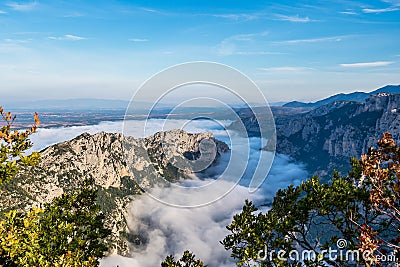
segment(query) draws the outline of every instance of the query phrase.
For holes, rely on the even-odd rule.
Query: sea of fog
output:
[[[166,205],[156,200],[154,196],[170,203],[178,203],[185,201],[185,196],[174,188],[161,189],[155,188],[150,192],[153,197],[143,194],[130,203],[128,210],[128,225],[133,233],[146,234],[147,244],[134,250],[129,258],[116,255],[109,256],[101,261],[101,267],[152,267],[159,266],[166,256],[172,254],[179,258],[186,249],[192,251],[210,267],[236,266],[229,256],[230,252],[224,250],[220,242],[228,233],[226,226],[230,224],[233,215],[241,211],[245,199],[249,199],[258,205],[262,211],[267,210],[277,190],[292,184],[296,185],[308,177],[303,165],[293,162],[288,156],[276,154],[271,169],[266,179],[257,191],[251,194],[247,185],[258,162],[260,153],[269,153],[260,150],[260,140],[256,138],[243,139],[243,143],[250,147],[250,157],[245,157],[249,165],[240,182],[236,185],[228,180],[214,185],[206,194],[217,194],[227,188],[234,188],[222,198],[207,205],[195,208],[182,208]],[[123,132],[136,137],[145,137],[161,130],[182,129],[192,133],[205,132],[212,132],[217,139],[230,144],[230,136],[236,134],[223,129],[230,122],[226,121],[219,124],[205,120],[196,120],[189,123],[182,120],[163,120],[153,119],[146,121],[111,122],[105,122],[95,125],[40,129],[31,139],[34,145],[32,150],[40,150],[50,145],[71,139],[85,132],[93,134],[103,131],[108,132]],[[219,161],[219,165],[213,167],[201,177],[188,181],[182,182],[187,186],[198,186],[209,184],[214,173],[218,173],[218,168],[227,164],[231,157],[223,154]],[[207,198],[203,195],[192,195],[191,198]]]

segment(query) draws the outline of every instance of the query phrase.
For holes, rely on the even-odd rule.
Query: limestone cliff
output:
[[[175,181],[186,178],[188,174],[195,171],[189,163],[183,170],[175,161],[193,162],[197,159],[212,164],[217,160],[219,155],[230,150],[226,144],[215,139],[211,133],[191,134],[181,130],[174,130],[166,132],[160,132],[150,137],[138,139],[131,137],[124,137],[120,134],[103,132],[93,135],[84,133],[71,140],[51,146],[41,151],[42,159],[38,166],[22,169],[14,180],[1,189],[0,211],[5,211],[12,208],[27,209],[33,205],[39,206],[50,201],[63,193],[75,190],[84,179],[92,178],[98,190],[98,202],[106,216],[106,224],[112,231],[112,235],[109,241],[112,250],[121,254],[129,253],[129,235],[125,219],[126,211],[126,205],[140,192],[153,186],[162,178],[169,181]],[[202,144],[207,141],[213,144],[214,150],[210,153],[202,148]]]
[[[384,93],[380,93],[367,99],[365,103],[341,101],[332,103],[321,107],[303,115],[290,117],[276,120],[277,132],[277,152],[288,154],[306,163],[311,171],[317,171],[318,174],[324,175],[331,171],[335,168],[344,171],[349,167],[349,157],[360,157],[360,155],[367,152],[368,148],[375,145],[384,132],[388,131],[392,133],[397,142],[400,138],[400,95],[392,95]]]
[[[349,167],[349,157],[360,157],[361,153],[366,153],[368,148],[375,145],[384,132],[388,131],[392,133],[395,140],[400,142],[400,94],[379,93],[371,96],[364,102],[346,101],[337,101],[324,105],[305,113],[275,117],[277,138],[276,143],[276,152],[291,155],[295,159],[305,163],[309,171],[324,176],[330,174],[333,169],[340,169],[344,174]],[[246,127],[253,135],[256,121],[251,118],[242,118]]]

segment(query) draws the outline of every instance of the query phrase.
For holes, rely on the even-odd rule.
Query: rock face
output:
[[[359,158],[361,154],[366,153],[369,147],[374,146],[381,137],[384,132],[391,132],[395,140],[400,141],[400,114],[397,110],[400,106],[400,95],[392,95],[384,93],[380,93],[367,99],[365,103],[340,101],[332,103],[321,107],[301,116],[290,117],[276,120],[277,132],[278,139],[277,148],[277,152],[288,154],[306,163],[311,171],[316,171],[321,175],[328,174],[322,170],[332,171],[335,168],[344,171],[349,167],[349,158],[354,157]]]
[[[125,219],[126,211],[126,206],[137,194],[155,185],[161,185],[159,181],[170,181],[174,182],[188,177],[187,175],[196,171],[190,163],[195,162],[205,162],[209,165],[215,163],[221,153],[227,152],[229,148],[226,144],[215,139],[211,133],[190,134],[179,129],[166,132],[160,132],[147,138],[137,139],[130,137],[124,137],[120,134],[102,132],[94,135],[84,133],[72,140],[51,146],[41,151],[42,159],[38,166],[21,170],[17,177],[4,187],[1,191],[0,211],[4,212],[9,209],[27,209],[32,206],[39,206],[50,201],[64,192],[74,191],[84,179],[92,178],[98,190],[98,202],[106,216],[106,224],[112,231],[112,235],[109,241],[113,251],[124,255],[129,252],[129,235]],[[202,143],[213,144],[211,152],[202,148]],[[179,168],[178,161],[186,163],[185,168]]]
[[[365,103],[350,101],[339,101],[330,103],[302,114],[296,114],[275,118],[277,133],[277,139],[276,146],[277,152],[289,155],[299,161],[304,162],[311,173],[316,173],[323,176],[330,174],[333,169],[337,169],[345,173],[349,168],[349,157],[360,157],[361,153],[366,153],[368,148],[375,145],[385,131],[391,132],[396,141],[400,141],[400,94],[379,93],[368,98]],[[247,121],[246,127],[252,121]],[[252,131],[252,127],[248,127]]]
[[[344,93],[334,95],[330,97],[323,99],[313,103],[306,103],[295,101],[287,103],[282,106],[286,107],[290,107],[315,108],[320,107],[327,104],[338,101],[349,101],[364,102],[372,95],[376,95],[380,93],[384,93],[399,94],[400,92],[400,85],[388,85],[368,93],[362,92],[355,92],[347,94],[342,94]]]
[[[214,163],[220,154],[229,151],[229,147],[224,143],[214,139],[213,135],[209,133],[189,134],[181,130],[174,130],[165,132],[159,132],[147,138],[135,140],[132,138],[125,139],[124,146],[129,166],[133,166],[130,170],[132,171],[135,181],[139,184],[141,188],[149,188],[156,184],[160,186],[165,186],[165,182],[175,182],[183,178],[187,177],[187,174],[200,171]],[[129,154],[132,149],[134,153]]]

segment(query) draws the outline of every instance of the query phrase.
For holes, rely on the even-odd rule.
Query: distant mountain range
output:
[[[315,108],[337,101],[350,101],[363,102],[372,95],[377,95],[375,94],[381,93],[400,94],[400,85],[388,85],[368,93],[364,92],[355,92],[347,94],[342,93],[334,95],[330,97],[314,102],[307,103],[296,101],[289,102],[283,105],[283,107],[302,108]]]
[[[377,142],[382,136],[384,132],[391,132],[396,142],[400,142],[400,94],[384,94],[381,92],[368,98],[365,102],[345,101],[336,101],[314,109],[307,113],[291,115],[284,118],[276,119],[277,139],[277,151],[291,156],[297,160],[304,162],[310,172],[316,172],[322,176],[330,174],[333,169],[339,169],[344,175],[350,166],[349,161],[350,157],[360,158],[361,154],[367,153],[369,147],[373,146],[377,147]]]
[[[349,162],[350,157],[358,157],[367,152],[369,147],[377,145],[377,141],[381,138],[384,132],[391,132],[396,142],[400,142],[400,86],[389,85],[369,93],[340,94],[305,106],[288,105],[281,107],[272,107],[275,120],[277,140],[271,140],[271,146],[265,146],[263,150],[272,150],[276,143],[276,152],[288,155],[297,161],[303,162],[310,173],[315,173],[327,178],[335,168],[345,174],[350,167]],[[234,121],[228,128],[236,130],[241,123],[246,127],[249,136],[260,136],[260,126],[254,114],[250,110],[246,109],[238,112],[240,120]]]
[[[91,98],[78,98],[76,99],[59,99],[37,100],[33,101],[29,100],[23,101],[16,99],[2,99],[0,104],[5,109],[9,111],[33,111],[44,112],[67,111],[105,111],[116,110],[125,112],[130,103],[128,100],[99,99]],[[384,92],[394,94],[400,93],[400,85],[388,85],[368,93],[364,92],[355,92],[347,94],[342,93],[334,95],[324,99],[314,102],[305,103],[305,102],[294,101],[286,103],[284,102],[271,102],[269,106],[276,107],[276,111],[281,109],[278,107],[284,107],[309,109],[316,108],[335,101],[351,101],[364,102],[369,96]],[[136,114],[141,113],[146,113],[153,107],[153,103],[145,102],[135,102],[135,107],[130,106],[130,111]],[[206,112],[217,112],[220,110],[209,107],[197,107],[195,111],[192,107],[181,107],[178,113],[195,112],[203,113]],[[158,103],[156,108],[157,114],[168,114],[176,104],[168,104]],[[234,105],[232,107],[239,110],[244,108],[244,106]],[[251,103],[250,106],[257,106],[257,103]],[[174,114],[178,111],[174,110]]]

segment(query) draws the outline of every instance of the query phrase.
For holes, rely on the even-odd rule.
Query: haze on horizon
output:
[[[299,100],[308,102],[342,92],[371,91],[384,85],[400,83],[400,53],[399,49],[400,33],[400,0],[338,1],[295,1],[240,1],[233,6],[231,1],[172,2],[158,1],[129,1],[125,0],[97,1],[95,5],[76,0],[69,1],[29,0],[25,1],[1,1],[0,6],[0,91],[2,99],[22,99],[26,100],[49,99],[92,98],[129,100],[139,85],[154,74],[172,65],[190,61],[211,61],[229,65],[241,71],[257,83],[266,96],[269,102]]]

